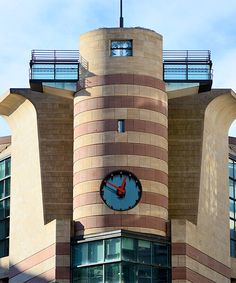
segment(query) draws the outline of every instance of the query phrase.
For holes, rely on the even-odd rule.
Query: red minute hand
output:
[[[122,189],[122,186],[120,187],[117,186],[107,181],[106,180],[106,184],[107,184],[113,187],[118,191],[122,193],[125,191],[123,187]],[[123,183],[121,184],[123,185]]]
[[[120,187],[120,190],[121,188],[124,192],[125,190],[126,180],[126,176],[125,176],[123,181]]]

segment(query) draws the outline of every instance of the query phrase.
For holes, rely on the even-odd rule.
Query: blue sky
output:
[[[84,32],[101,27],[111,27],[118,26],[119,20],[119,0],[0,0],[0,96],[10,88],[28,87],[28,72],[31,49],[79,49],[79,36]],[[214,73],[213,88],[231,88],[236,91],[236,16],[236,0],[230,0],[219,1],[213,0],[144,0],[123,0],[124,12],[123,11],[125,27],[139,26],[153,29],[164,36],[164,49],[211,49]],[[4,122],[0,118],[0,137],[11,133]],[[236,136],[236,125],[230,133]]]

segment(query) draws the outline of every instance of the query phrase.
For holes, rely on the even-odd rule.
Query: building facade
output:
[[[234,239],[230,238],[229,217],[228,162],[228,129],[235,117],[235,93],[229,89],[211,89],[211,61],[208,52],[167,52],[162,50],[162,36],[154,31],[142,28],[103,28],[83,34],[80,39],[80,55],[71,51],[47,53],[40,51],[33,51],[30,64],[31,70],[30,89],[11,89],[0,100],[0,114],[6,118],[12,130],[12,137],[0,139],[0,178],[2,217],[1,221],[0,282],[61,282],[101,283],[172,282],[233,282],[236,277],[236,267],[230,245]]]

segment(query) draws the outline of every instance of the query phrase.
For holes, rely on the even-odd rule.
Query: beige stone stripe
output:
[[[158,97],[150,98],[145,98],[134,96],[121,96],[123,97],[116,96],[112,95],[114,96],[98,97],[93,97],[83,101],[77,101],[75,102],[74,113],[75,116],[83,112],[92,110],[97,109],[118,108],[127,108],[144,109],[154,111],[156,111],[163,114],[167,116],[167,104],[162,102],[163,101],[158,100]]]
[[[84,112],[77,114],[74,118],[74,124],[76,125],[80,125],[84,123],[86,123],[90,121],[98,121],[112,119],[130,119],[143,120],[147,122],[151,122],[160,124],[166,127],[168,126],[167,116],[164,115],[160,113],[154,111],[142,109],[129,109],[133,111],[128,111],[128,109],[126,108],[109,108],[105,110],[102,109],[92,110]]]
[[[123,211],[123,212],[111,210],[111,209],[105,206],[105,204],[94,204],[77,207],[74,210],[73,216],[74,220],[78,220],[81,218],[93,216],[106,215],[110,215],[111,213],[115,215],[124,215],[135,214],[141,216],[148,216],[157,217],[166,220],[168,219],[168,211],[167,209],[157,205],[153,205],[144,203],[139,204],[133,208],[127,211]]]
[[[230,278],[230,268],[218,261],[199,250],[188,244],[184,243],[173,243],[172,246],[172,255],[186,255],[191,258],[203,265],[228,278]]]
[[[92,133],[83,135],[76,138],[75,137],[74,146],[75,149],[86,146],[95,144],[108,143],[116,142],[123,143],[131,142],[134,144],[144,144],[152,146],[156,146],[161,148],[167,151],[168,149],[168,144],[166,138],[164,138],[159,135],[152,134],[148,133],[143,133],[139,132],[139,133],[129,131],[121,134],[116,131],[109,131],[111,132]]]
[[[132,143],[122,143],[118,142],[116,143],[104,143],[80,147],[74,151],[74,162],[84,158],[91,157],[108,155],[112,154],[113,155],[124,155],[122,154],[141,156],[151,157],[155,158],[160,159],[167,162],[168,160],[168,155],[167,150],[165,150],[159,147],[144,144]]]
[[[112,166],[96,168],[90,168],[86,170],[81,171],[74,174],[74,185],[85,182],[93,180],[101,180],[109,173],[116,170],[127,170],[132,172],[140,179],[162,183],[162,184],[167,185],[168,183],[168,177],[166,173],[160,170],[151,169],[151,168],[128,166],[116,166]]]
[[[168,198],[168,190],[167,186],[161,183],[157,182],[140,179],[141,185],[142,183],[142,188],[143,192],[155,193],[166,197]],[[75,185],[74,188],[73,194],[75,198],[78,195],[94,192],[98,192],[100,188],[101,182],[101,180],[92,180],[87,182],[86,182]]]
[[[154,97],[161,101],[167,105],[168,103],[168,98],[166,93],[160,90],[145,86],[131,85],[121,85],[113,84],[115,85],[110,85],[98,86],[90,88],[89,91],[91,97],[97,97],[116,96],[120,97],[127,96],[135,96],[145,98],[149,98],[153,99]],[[88,96],[82,90],[75,98],[75,102],[80,101],[87,100]]]
[[[120,74],[98,75],[85,78],[84,82],[81,85],[81,82],[78,82],[77,89],[79,91],[85,88],[89,88],[97,86],[106,85],[120,84],[137,85],[146,86],[165,91],[165,82],[155,77],[147,76],[149,75],[129,74],[122,73]]]
[[[157,158],[143,156],[135,155],[105,155],[103,156],[99,156],[84,158],[79,160],[74,163],[74,172],[77,172],[90,169],[96,168],[113,166],[114,164],[117,166],[129,166],[159,170],[167,174],[168,172],[168,166],[167,162]]]

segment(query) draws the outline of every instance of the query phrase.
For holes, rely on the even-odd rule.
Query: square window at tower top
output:
[[[132,40],[112,40],[111,43],[111,56],[115,57],[122,56],[131,56],[133,55]]]

